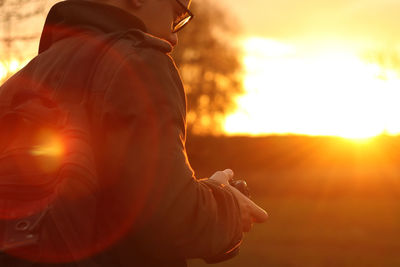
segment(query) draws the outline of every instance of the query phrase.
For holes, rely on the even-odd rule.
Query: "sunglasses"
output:
[[[192,20],[194,16],[192,12],[179,0],[176,0],[176,1],[182,9],[183,10],[182,14],[176,17],[173,23],[172,28],[172,32],[175,33],[182,29],[185,26]]]

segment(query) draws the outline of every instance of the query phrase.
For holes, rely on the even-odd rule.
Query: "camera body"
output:
[[[247,184],[246,181],[242,180],[230,180],[229,182],[231,186],[235,187],[238,190],[247,197],[250,198],[250,192]]]

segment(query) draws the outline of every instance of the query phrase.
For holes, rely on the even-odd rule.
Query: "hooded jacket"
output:
[[[186,131],[186,102],[184,88],[175,65],[169,54],[173,48],[168,42],[146,33],[146,27],[139,19],[116,7],[85,1],[67,1],[56,4],[49,12],[40,42],[39,55],[21,73],[27,73],[38,83],[46,82],[46,89],[51,90],[57,100],[59,90],[68,90],[72,80],[85,80],[84,84],[74,84],[87,92],[81,104],[87,110],[99,188],[96,199],[92,241],[87,249],[91,251],[90,261],[93,266],[177,266],[186,266],[186,259],[195,258],[209,259],[226,253],[239,245],[242,238],[242,229],[238,204],[231,191],[214,181],[196,178],[190,166],[185,149]],[[92,47],[100,52],[94,63],[92,58],[86,58],[77,52]],[[71,222],[78,224],[77,236],[85,236],[88,231],[79,232],[79,214],[86,214],[84,202],[77,213],[66,215],[78,217]],[[86,71],[79,71],[90,67],[90,75],[85,79],[81,77]],[[63,77],[67,71],[75,70],[73,77]],[[54,221],[52,225],[63,225],[64,221]]]

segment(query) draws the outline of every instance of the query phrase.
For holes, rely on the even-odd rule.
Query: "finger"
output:
[[[249,212],[255,223],[260,223],[264,222],[268,219],[268,215],[266,211],[260,207],[251,200],[244,195],[238,190],[235,187],[231,186],[230,185],[230,189],[236,192],[236,197],[240,198],[240,201],[243,201],[247,205]]]
[[[269,217],[267,212],[265,210],[253,203],[254,204],[250,210],[250,213],[252,217],[254,222],[257,223],[261,223],[265,222],[268,218]]]
[[[230,169],[226,169],[223,171],[228,178],[228,180],[231,180],[233,178],[234,174],[234,172]]]
[[[245,196],[239,191],[235,188],[231,186],[231,189],[236,191],[239,192],[242,197],[240,198],[244,201],[245,201],[248,206],[249,210],[249,212],[255,223],[261,223],[265,222],[268,218],[269,217],[267,212],[256,204],[251,200]]]
[[[222,184],[227,185],[229,185],[229,172],[226,173],[225,171],[217,171],[217,172],[213,174],[210,178],[211,179],[217,181]]]

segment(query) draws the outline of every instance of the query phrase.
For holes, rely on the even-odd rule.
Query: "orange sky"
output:
[[[388,42],[386,41],[395,42],[400,41],[398,13],[400,9],[400,1],[394,0],[283,0],[275,1],[253,0],[223,0],[220,4],[231,10],[240,20],[246,35],[257,36],[266,36],[273,38],[295,40],[319,37],[320,38],[330,38],[334,37],[348,39],[357,39],[365,41]]]
[[[246,91],[245,95],[237,99],[238,110],[227,118],[225,125],[226,131],[232,134],[283,134],[290,133],[314,135],[331,135],[355,138],[371,137],[382,133],[393,134],[400,134],[400,111],[396,102],[400,97],[399,61],[394,57],[400,55],[400,22],[397,18],[400,2],[392,0],[305,0],[301,1],[293,0],[268,1],[256,0],[224,0],[220,3],[229,8],[239,19],[243,32],[244,61],[246,74],[244,83]],[[380,61],[376,60],[382,53],[386,57]]]
[[[400,54],[400,22],[397,18],[400,7],[400,0],[288,0],[271,1],[259,0],[223,0],[218,3],[236,18],[232,23],[241,25],[241,38],[239,42],[244,51],[243,61],[245,68],[244,82],[246,94],[236,99],[238,106],[237,111],[227,117],[225,124],[226,132],[232,134],[284,134],[288,133],[318,135],[336,135],[348,137],[370,137],[381,133],[400,134],[400,111],[397,107],[397,101],[400,97],[399,60],[394,60],[395,56]],[[29,25],[39,25],[34,29],[21,24],[15,31],[40,32],[44,18],[39,18],[34,22],[28,22]],[[26,53],[26,57],[32,57],[36,52],[38,42],[34,42],[29,48],[22,44],[14,48]],[[382,62],[376,61],[376,52],[386,55]],[[54,0],[48,0],[49,6]],[[386,61],[386,65],[380,64]]]

